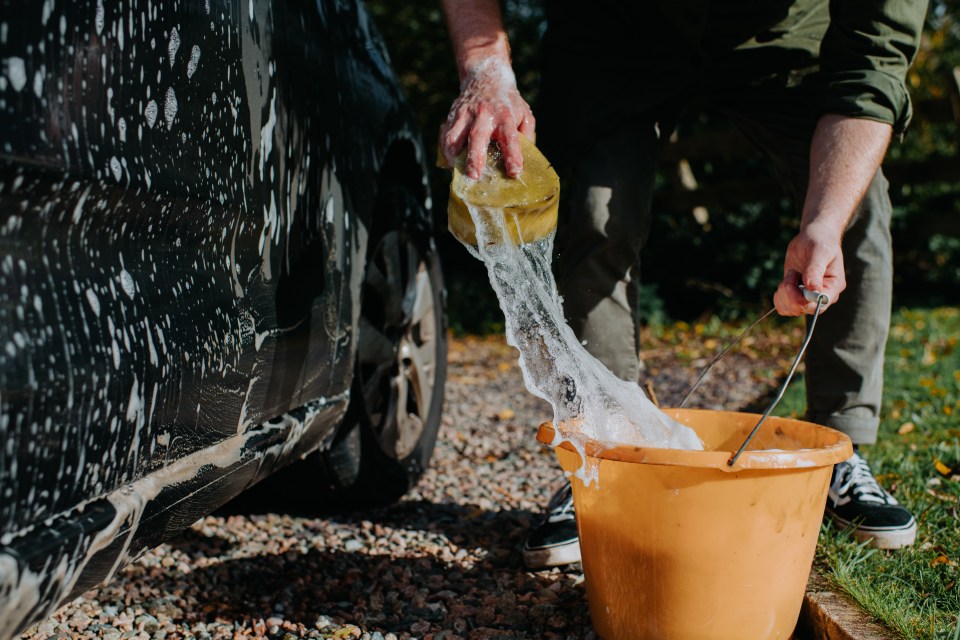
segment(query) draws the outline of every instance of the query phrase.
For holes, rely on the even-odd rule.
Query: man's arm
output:
[[[448,164],[452,164],[457,155],[467,147],[466,174],[477,179],[484,164],[488,145],[491,139],[499,143],[508,175],[515,177],[522,172],[522,158],[517,134],[522,133],[533,141],[535,134],[535,122],[529,106],[519,94],[511,64],[509,43],[503,25],[497,0],[443,0],[442,4],[455,54],[460,81],[460,94],[453,104],[447,119],[441,130],[441,150]]]
[[[785,316],[813,312],[815,305],[805,302],[797,288],[801,282],[809,288],[826,291],[834,302],[845,286],[840,240],[847,223],[874,176],[886,150],[892,132],[901,135],[910,120],[910,100],[905,84],[907,70],[916,53],[929,0],[873,0],[869,2],[830,0],[830,25],[821,44],[819,71],[810,79],[818,110],[821,115],[811,146],[810,177],[799,234],[789,245],[784,267],[784,279],[774,297],[778,311]]]
[[[807,301],[797,287],[802,283],[806,288],[826,293],[833,302],[846,287],[841,248],[841,240],[845,229],[881,164],[891,137],[892,126],[878,121],[828,114],[819,119],[811,145],[809,182],[802,215],[800,232],[789,244],[784,265],[784,278],[774,296],[775,306],[781,315],[793,316],[813,312],[816,305]]]

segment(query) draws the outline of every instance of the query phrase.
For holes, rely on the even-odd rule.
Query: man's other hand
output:
[[[829,298],[829,303],[821,307],[821,312],[837,300],[846,285],[840,235],[831,228],[815,224],[807,225],[789,244],[784,264],[784,277],[774,296],[774,304],[779,314],[785,316],[795,316],[814,313],[817,305],[804,297],[799,287],[801,283],[808,290],[825,293]]]

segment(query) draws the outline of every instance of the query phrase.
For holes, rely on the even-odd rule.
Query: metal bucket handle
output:
[[[800,285],[801,292],[808,301],[816,303],[816,307],[809,323],[805,338],[793,363],[779,390],[777,395],[738,449],[727,462],[728,466],[733,466],[756,434],[761,426],[780,402],[800,362],[811,339],[816,322],[822,308],[830,302],[829,296],[824,293],[808,289]],[[683,407],[699,386],[713,366],[734,346],[758,324],[774,312],[776,308],[771,308],[749,326],[720,352],[713,359],[701,372],[693,385],[679,404],[679,408]]]

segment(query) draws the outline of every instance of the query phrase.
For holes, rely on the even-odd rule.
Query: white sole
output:
[[[527,568],[535,570],[575,563],[581,561],[581,553],[578,540],[545,548],[533,549],[523,548],[523,555],[524,562]]]
[[[853,537],[860,542],[869,542],[872,547],[883,550],[899,549],[912,546],[916,540],[917,530],[917,524],[915,519],[906,527],[898,529],[873,529],[858,527],[854,524],[836,516],[832,516],[833,520],[842,528],[849,529]]]

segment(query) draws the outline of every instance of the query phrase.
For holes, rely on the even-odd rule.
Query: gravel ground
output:
[[[552,453],[534,440],[536,426],[551,417],[550,407],[525,391],[514,351],[500,339],[452,339],[443,427],[430,470],[415,490],[394,507],[320,519],[276,514],[204,518],[172,542],[149,552],[103,587],[88,592],[24,634],[23,638],[304,638],[362,638],[368,640],[486,638],[593,639],[579,565],[536,572],[524,569],[520,549],[526,531],[539,520],[541,507],[563,480]],[[733,352],[717,366],[690,406],[740,409],[769,390],[770,378],[758,373],[764,363]],[[644,374],[665,406],[679,401],[705,359],[686,360],[679,368],[669,346],[649,351]],[[781,358],[764,364],[781,366]]]

